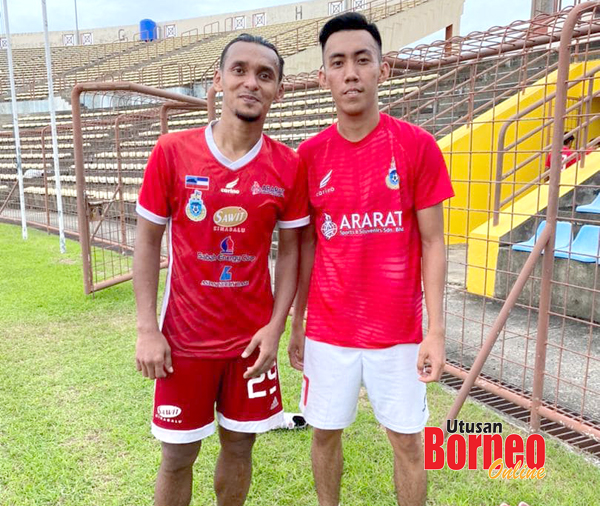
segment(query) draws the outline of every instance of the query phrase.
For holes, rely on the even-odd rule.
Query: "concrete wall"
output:
[[[17,101],[17,110],[19,114],[45,113],[49,113],[49,104],[47,99],[39,100]],[[55,110],[58,112],[71,110],[71,104],[59,96],[55,96],[54,99]],[[0,102],[0,115],[11,115],[12,119],[12,109],[11,102]]]
[[[460,21],[464,6],[464,0],[430,0],[430,1],[388,18],[382,20],[377,23],[381,33],[384,52],[395,51],[453,24],[453,35],[460,35]]]
[[[268,7],[245,11],[181,20],[168,21],[154,20],[160,28],[160,34],[164,33],[166,25],[175,25],[176,35],[178,36],[189,30],[197,30],[200,34],[204,33],[205,27],[208,32],[231,30],[233,18],[241,16],[245,17],[245,27],[250,29],[253,25],[253,14],[265,13],[266,19],[266,24],[271,25],[294,21],[298,19],[309,19],[324,17],[328,16],[329,2],[332,0],[314,0],[272,7]],[[128,25],[91,29],[80,28],[80,39],[85,34],[91,33],[95,44],[115,42],[120,39],[132,41],[138,39],[139,25]],[[14,48],[33,47],[43,46],[43,32],[33,33],[13,34],[12,43]],[[50,42],[52,46],[63,46],[63,35],[69,34],[74,35],[75,29],[70,31],[50,32]],[[301,18],[297,18],[297,9],[302,11]],[[146,18],[143,11],[139,15],[140,20]],[[342,0],[346,3],[351,0]]]
[[[564,312],[568,315],[587,321],[600,322],[600,305],[597,301],[595,295],[600,289],[600,281],[596,273],[598,266],[594,263],[583,263],[578,261],[556,258],[554,264],[551,295],[551,310],[560,314]],[[495,297],[503,300],[507,298],[530,254],[525,252],[512,251],[509,247],[502,247],[499,252],[498,259],[498,270],[496,276]],[[531,277],[518,297],[518,303],[539,307],[542,270],[542,261],[539,259]]]
[[[453,24],[453,34],[459,34],[461,16],[463,12],[464,0],[431,0],[425,3],[376,22],[382,36],[383,52],[395,51]],[[301,72],[309,72],[319,68],[322,64],[320,47],[312,47],[306,50],[286,58],[285,70],[286,74],[297,74]]]

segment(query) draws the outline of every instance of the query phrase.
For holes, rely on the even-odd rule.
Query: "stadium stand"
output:
[[[386,54],[393,75],[379,90],[380,110],[424,127],[435,136],[445,155],[457,195],[445,209],[449,255],[447,304],[449,371],[458,376],[471,367],[487,333],[545,227],[549,193],[545,163],[552,141],[560,34],[571,9],[543,16],[531,20]],[[595,77],[600,64],[600,26],[594,13],[579,18],[571,46],[565,133],[576,136],[577,163],[561,172],[558,233],[555,243],[555,274],[550,311],[563,330],[562,342],[548,353],[556,357],[547,382],[553,386],[544,394],[547,405],[581,430],[600,430],[600,400],[598,384],[577,386],[561,371],[598,366],[599,356],[591,337],[597,335],[600,312],[597,302],[600,216],[594,211],[600,184],[600,154],[596,150],[600,129],[600,80]],[[83,93],[81,100],[85,208],[97,249],[92,247],[93,281],[105,287],[110,279],[124,280],[133,243],[134,207],[146,160],[163,126],[159,112],[165,102],[154,97],[108,91]],[[191,93],[206,90],[223,44],[236,35],[235,31],[147,44],[125,43],[55,50],[55,59],[60,61],[62,95],[79,80],[124,80]],[[281,102],[274,104],[264,129],[268,135],[293,147],[335,121],[335,108],[329,92],[319,88],[315,72],[285,76],[286,94]],[[525,398],[531,391],[533,338],[536,307],[539,303],[541,271],[537,270],[520,295],[515,310],[520,323],[504,330],[502,348],[493,352],[484,372],[513,397]],[[32,114],[21,117],[27,220],[50,230],[57,225],[48,114]],[[77,231],[77,185],[71,112],[58,114],[62,190],[68,231]],[[10,121],[4,117],[0,132],[0,219],[19,221],[13,138]],[[287,57],[315,45],[319,19],[244,30],[271,38]],[[17,54],[21,99],[45,96],[45,82],[31,84],[31,76],[44,67],[38,49]],[[189,107],[168,112],[168,131],[177,131],[206,125],[210,112]],[[566,340],[564,328],[571,325],[590,339],[587,351]],[[106,255],[106,246],[119,253],[123,268],[114,266],[114,256]],[[559,395],[559,386],[569,392],[568,396]],[[569,358],[562,358],[569,346]]]
[[[116,42],[109,44],[53,48],[52,53],[56,87],[55,92],[65,96],[76,83],[99,80],[125,80],[162,88],[179,87],[190,87],[197,82],[205,83],[211,79],[222,48],[230,40],[237,35],[235,31],[187,35],[148,42]],[[247,28],[242,31],[262,36],[274,42],[284,57],[300,52],[309,47],[318,45],[318,31],[328,17],[268,25],[255,28]],[[19,100],[39,100],[47,98],[46,65],[43,48],[15,49],[13,54]],[[415,6],[427,2],[427,0],[413,0],[409,2],[398,1],[387,3],[374,2],[365,5],[371,19],[377,21],[397,14]],[[8,79],[0,79],[0,99],[9,100]],[[0,52],[0,68],[7,66],[6,52]]]

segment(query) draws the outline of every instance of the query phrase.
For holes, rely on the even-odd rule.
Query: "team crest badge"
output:
[[[395,190],[399,189],[399,177],[396,166],[394,157],[391,162],[388,174],[386,177],[386,184],[389,189]]]
[[[335,236],[338,232],[338,228],[336,224],[332,222],[331,216],[325,213],[324,216],[325,219],[321,227],[321,231],[325,238],[329,240]]]
[[[196,222],[202,221],[206,217],[207,213],[206,208],[202,199],[202,192],[199,190],[194,190],[193,194],[189,197],[188,203],[186,207],[186,214],[189,219]]]

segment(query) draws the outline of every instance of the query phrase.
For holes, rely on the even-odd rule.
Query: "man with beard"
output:
[[[274,46],[262,38],[243,34],[231,41],[222,51],[220,67],[215,73],[214,86],[223,96],[221,119],[203,128],[161,136],[150,157],[136,208],[139,215],[134,258],[134,285],[137,303],[138,336],[136,346],[137,369],[146,377],[156,380],[152,432],[162,443],[162,458],[155,489],[155,506],[187,506],[191,501],[192,469],[203,440],[215,431],[214,412],[216,404],[221,450],[216,465],[214,483],[218,506],[238,506],[244,503],[251,481],[251,453],[256,433],[264,432],[282,424],[283,416],[276,361],[278,344],[296,288],[299,228],[309,224],[304,175],[295,152],[263,135],[262,128],[272,102],[283,97],[283,61]],[[169,265],[160,321],[155,318],[161,241],[166,225],[169,233]],[[273,229],[279,224],[279,248],[273,298],[267,264]]]

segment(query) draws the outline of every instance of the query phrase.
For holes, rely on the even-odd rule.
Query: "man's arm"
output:
[[[136,367],[146,377],[152,379],[166,377],[168,373],[173,373],[170,349],[167,341],[160,331],[157,320],[157,294],[160,265],[160,255],[162,236],[166,226],[156,224],[138,215],[134,253],[133,274],[133,282],[137,308],[137,330],[138,336],[136,344]]]
[[[298,370],[303,370],[304,345],[305,341],[304,316],[306,310],[311,276],[314,261],[315,245],[315,228],[313,223],[302,230],[300,256],[300,262],[298,286],[296,296],[294,303],[294,311],[292,319],[290,342],[288,348],[289,359],[292,367]]]
[[[428,319],[428,331],[420,347],[417,368],[421,376],[420,380],[425,383],[438,381],[441,376],[445,362],[445,333],[443,311],[443,300],[446,266],[445,248],[443,230],[443,210],[442,203],[417,211],[417,218],[421,236],[422,250],[422,273]]]
[[[286,319],[296,291],[298,272],[298,256],[300,229],[279,229],[278,254],[275,269],[275,288],[273,312],[269,323],[255,334],[241,356],[245,358],[251,355],[258,345],[260,351],[259,356],[253,366],[246,371],[243,377],[248,378],[257,377],[269,370],[273,365],[276,359],[280,337],[285,329]]]

